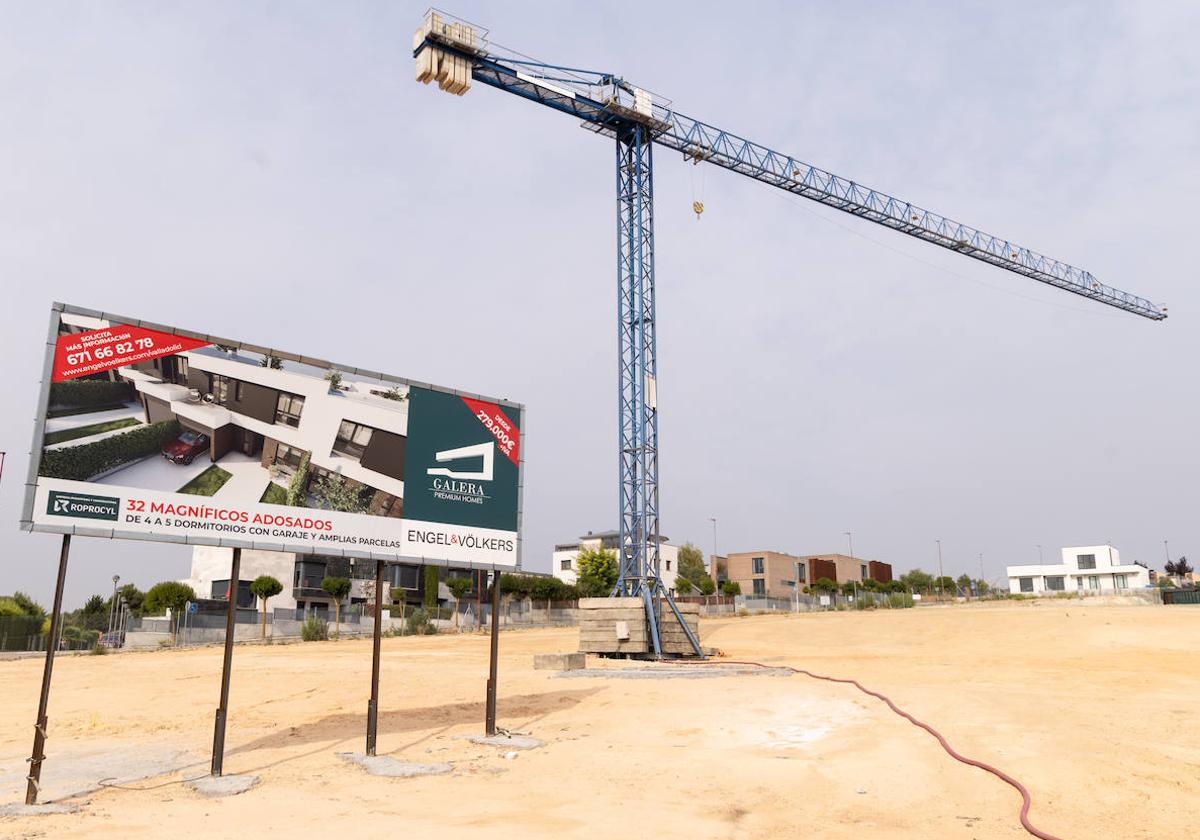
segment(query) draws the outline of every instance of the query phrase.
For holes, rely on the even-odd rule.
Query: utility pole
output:
[[[944,577],[942,555],[942,548],[941,539],[934,540],[937,544],[938,556],[938,565],[939,573],[938,577],[939,601],[944,598],[944,587],[942,579]]]
[[[715,586],[717,583],[718,575],[717,562],[718,553],[717,544],[717,519],[714,517],[709,517],[710,522],[712,523],[713,541],[712,568],[709,570]]]
[[[1163,541],[1164,546],[1164,550],[1167,564],[1171,563],[1170,553],[1169,552],[1168,542],[1165,538]],[[1166,569],[1164,566],[1164,572]]]

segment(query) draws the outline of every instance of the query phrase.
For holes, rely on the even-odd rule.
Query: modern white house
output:
[[[1059,593],[1092,594],[1150,587],[1150,570],[1142,563],[1122,563],[1118,550],[1110,545],[1068,547],[1061,549],[1062,562],[1058,564],[1015,565],[1007,567],[1010,593],[1030,595],[1053,595]]]
[[[577,557],[583,549],[603,549],[617,555],[620,537],[617,531],[594,532],[589,532],[575,542],[556,545],[553,552],[551,570],[554,576],[568,585],[575,585],[578,575]],[[671,594],[675,595],[675,587],[678,570],[678,555],[679,547],[671,544],[663,536],[660,543],[660,573],[663,585]]]

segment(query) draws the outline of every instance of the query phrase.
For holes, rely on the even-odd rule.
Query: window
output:
[[[186,382],[188,378],[188,374],[189,370],[188,365],[188,360],[186,356],[179,355],[175,357],[178,377],[181,381]]]
[[[868,579],[869,576],[868,567],[866,564],[860,564],[860,579],[864,581]]]
[[[305,560],[296,562],[294,576],[294,587],[307,590],[320,590],[321,583],[326,575],[327,564],[321,561]]]
[[[1100,576],[1088,576],[1088,590],[1100,590]]]
[[[241,608],[252,608],[256,606],[256,598],[250,590],[251,581],[239,581],[237,586],[236,607]],[[211,590],[213,599],[222,600],[228,600],[229,584],[229,579],[212,580]]]
[[[1030,593],[1034,591],[1033,580],[1031,577],[1023,577],[1019,579],[1019,588],[1021,593]]]
[[[765,562],[763,557],[752,558],[752,574],[763,574]]]
[[[805,562],[797,562],[797,579],[801,581],[807,581],[807,571]]]
[[[780,582],[782,586],[791,588],[795,588],[797,582],[793,580],[781,580]]]
[[[1095,554],[1088,554],[1086,555],[1077,555],[1077,568],[1084,570],[1090,570],[1096,568]]]
[[[1128,585],[1127,576],[1123,574],[1114,575],[1114,585],[1115,589],[1120,590],[1128,589]]]
[[[568,558],[560,561],[560,570],[567,571],[571,570],[572,566],[572,560]]]
[[[212,380],[211,392],[216,403],[222,405],[226,404],[228,400],[229,385],[229,381],[228,377],[217,375],[213,375]]]
[[[280,392],[278,398],[275,418],[275,422],[295,427],[299,425],[301,413],[304,405],[304,397],[286,392]]]
[[[671,562],[673,561],[667,560],[665,562],[665,568],[667,572],[671,571]]]
[[[370,441],[372,432],[371,427],[355,423],[344,419],[340,424],[337,436],[333,446],[333,451],[356,460],[361,459],[362,455]]]
[[[1045,579],[1045,588],[1049,591],[1064,591],[1065,587],[1065,580],[1063,576],[1047,576]]]
[[[277,448],[274,460],[274,464],[288,471],[294,471],[299,468],[302,458],[305,453],[300,449],[280,443]]]
[[[403,589],[410,590],[415,590],[419,589],[419,567],[410,565],[397,565],[392,567],[392,578],[393,586]]]
[[[757,596],[766,596],[766,589],[765,580],[762,578],[756,578],[752,580],[753,590],[753,594]]]
[[[243,382],[239,380],[234,380],[234,399],[237,403],[243,401]]]

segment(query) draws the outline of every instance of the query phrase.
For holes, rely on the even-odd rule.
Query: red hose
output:
[[[1021,782],[995,767],[984,762],[964,756],[956,751],[941,733],[897,706],[891,699],[881,693],[868,689],[855,680],[832,677],[785,665],[770,666],[757,662],[741,660],[723,660],[719,662],[690,660],[677,660],[681,663],[718,665],[723,664],[744,665],[762,668],[780,668],[819,680],[852,685],[865,694],[883,701],[892,711],[933,736],[950,756],[960,762],[983,770],[995,776],[1017,790],[1022,795],[1022,806],[1020,812],[1020,823],[1029,834],[1042,840],[1063,840],[1056,836],[1036,828],[1029,819],[1028,815],[1032,801],[1029,791]]]

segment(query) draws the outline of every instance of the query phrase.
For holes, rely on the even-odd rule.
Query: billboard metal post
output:
[[[366,745],[365,751],[368,756],[376,756],[379,691],[381,649],[382,595],[385,564],[384,560],[377,560],[375,584],[375,606],[373,636],[373,653],[371,683],[371,694],[368,706]]]
[[[492,575],[492,596],[489,679],[487,680],[485,734],[490,737],[496,735],[496,711],[498,660],[500,597],[500,573],[497,569]]]
[[[211,769],[211,775],[219,777],[223,772],[223,760],[233,647],[235,628],[237,591],[240,571],[241,547],[233,547],[232,552],[232,561],[229,587],[227,591],[228,601],[227,617],[219,707],[216,711]]]
[[[48,701],[53,667],[61,626],[62,600],[71,538],[70,534],[64,534],[62,538],[57,579],[43,673],[37,720],[28,776],[25,805],[36,805],[40,788],[41,767],[45,757],[44,749],[46,737]]]

